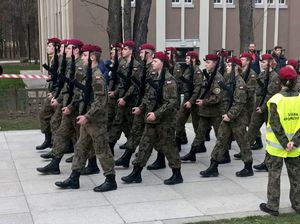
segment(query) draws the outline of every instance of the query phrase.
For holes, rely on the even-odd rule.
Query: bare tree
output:
[[[243,52],[247,50],[249,43],[250,43],[254,41],[253,24],[253,11],[254,1],[252,0],[239,0],[239,11],[240,31],[240,51]]]
[[[117,42],[122,42],[122,20],[121,1],[119,0],[109,0],[108,8],[108,12],[107,31],[109,39],[109,44]]]
[[[131,31],[132,33],[131,24],[131,0],[124,0],[124,11],[123,9],[124,17],[124,28],[123,26],[124,32],[124,40],[127,40],[132,39],[132,35]]]

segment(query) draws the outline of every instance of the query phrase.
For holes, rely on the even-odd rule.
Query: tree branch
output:
[[[108,11],[108,8],[107,8],[100,4],[92,2],[88,0],[81,0],[82,2],[86,2],[93,5],[97,6]]]

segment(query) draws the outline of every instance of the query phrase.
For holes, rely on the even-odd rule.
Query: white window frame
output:
[[[223,8],[223,0],[213,0],[214,8]],[[229,8],[235,8],[235,0],[226,0],[226,7]],[[216,1],[218,2],[215,2]],[[232,2],[229,2],[230,1]]]
[[[280,0],[269,0],[268,1],[267,7],[270,8],[276,8],[276,6],[275,1],[278,1],[279,7],[280,9],[284,9],[288,8],[288,5],[286,4],[286,0],[282,0],[285,2],[281,3]],[[264,0],[260,0],[260,2],[259,3],[255,2],[255,8],[264,8]],[[271,1],[273,2],[270,2]]]
[[[131,0],[131,7],[134,8],[136,3],[136,0]]]
[[[180,8],[181,6],[181,1],[183,0],[171,0],[172,2],[172,7],[175,8]],[[184,0],[185,2],[184,6],[186,7],[184,8],[194,8],[193,0]],[[191,2],[186,2],[189,1]]]

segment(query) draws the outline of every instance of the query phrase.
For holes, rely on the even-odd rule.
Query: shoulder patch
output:
[[[246,88],[244,86],[240,86],[240,87],[238,88],[242,90]]]
[[[94,77],[98,80],[101,79],[101,76],[97,75]]]
[[[256,77],[253,73],[251,76],[251,78],[255,78]]]
[[[201,72],[199,71],[197,71],[197,74],[201,74]]]
[[[165,82],[167,83],[165,84],[172,84],[172,81],[170,80]]]
[[[78,67],[78,70],[81,71],[84,69],[82,67]]]
[[[175,71],[180,72],[180,70],[178,69]]]
[[[217,95],[220,94],[221,90],[220,88],[215,88],[215,90],[214,88],[212,92]]]
[[[134,67],[133,70],[136,71],[139,69],[136,67]]]

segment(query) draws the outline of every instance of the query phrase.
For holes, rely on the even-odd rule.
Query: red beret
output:
[[[70,39],[67,41],[67,45],[71,45],[70,44],[75,46],[79,48],[80,48],[84,45],[82,41],[78,39]]]
[[[55,38],[49,38],[47,42],[47,44],[51,43],[56,44],[60,44],[61,42],[61,40],[57,38],[53,37]]]
[[[229,63],[234,63],[242,67],[242,63],[240,59],[236,57],[229,57],[226,62]]]
[[[68,43],[68,39],[63,39],[62,41],[61,39],[61,44],[67,45]]]
[[[199,56],[198,52],[194,51],[188,51],[186,54],[186,56],[191,56],[189,57],[194,58],[198,59],[199,57]]]
[[[295,79],[297,76],[297,72],[295,71],[296,70],[288,66],[285,67],[281,68],[279,72],[279,74],[280,78],[288,80]]]
[[[218,55],[221,57],[228,57],[229,55],[228,51],[224,49],[223,49],[217,53],[219,54]]]
[[[159,51],[154,54],[154,58],[157,58],[161,60],[162,61],[168,61],[169,59],[167,55],[163,52],[161,51]]]
[[[153,44],[149,43],[145,43],[140,46],[140,50],[144,50],[147,49],[155,51],[155,46]]]
[[[171,51],[172,53],[176,53],[177,51],[178,50],[174,47],[166,47],[166,51]]]
[[[290,65],[294,67],[295,68],[299,67],[298,66],[298,61],[294,59],[290,59],[287,61],[287,65]]]
[[[117,42],[110,45],[112,46],[109,47],[114,48],[122,48],[122,43]]]
[[[216,54],[208,54],[208,56],[207,54],[203,60],[205,61],[207,60],[218,61],[219,60],[219,56]]]
[[[135,45],[135,42],[131,40],[126,40],[128,41],[123,42],[122,47],[132,47],[132,49]]]
[[[272,60],[273,58],[271,54],[263,54],[261,58],[261,61],[266,60]]]
[[[82,47],[81,51],[82,49],[82,52],[88,51],[91,52],[100,52],[101,54],[102,50],[99,46],[96,45],[86,44]]]
[[[244,53],[240,54],[240,58],[244,58],[243,57],[245,58],[252,59],[252,55],[251,54],[246,52],[247,53]]]

